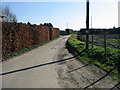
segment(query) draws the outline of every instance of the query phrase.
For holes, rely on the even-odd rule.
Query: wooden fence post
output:
[[[106,53],[106,30],[104,30],[104,47]]]
[[[93,47],[93,30],[92,32],[92,49]]]

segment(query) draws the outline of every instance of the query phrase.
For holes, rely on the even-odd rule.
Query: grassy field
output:
[[[119,52],[120,54],[120,50],[116,48],[110,47],[108,47],[106,52],[104,51],[104,47],[100,46],[94,45],[93,49],[91,43],[90,46],[89,50],[86,50],[85,47],[86,46],[85,42],[78,40],[77,39],[77,35],[73,34],[68,40],[68,43],[70,47],[74,48],[74,50],[72,50],[72,52],[74,55],[78,55],[77,57],[81,60],[82,60],[88,63],[93,64],[99,67],[107,72],[109,71],[116,66],[117,67],[118,61],[120,57]],[[117,68],[116,69],[112,71],[111,76],[112,76],[114,80],[118,80],[118,72]]]

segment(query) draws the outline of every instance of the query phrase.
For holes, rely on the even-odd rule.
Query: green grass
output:
[[[22,49],[18,51],[13,52],[3,57],[2,56],[2,61],[15,57],[20,55],[29,51],[31,51],[31,50],[44,45],[50,42],[59,38],[58,36],[57,38],[56,38],[52,40],[50,40],[41,44],[27,47]]]
[[[108,42],[120,43],[120,39],[108,39]]]
[[[107,48],[107,50],[105,53],[104,48],[105,47],[99,46],[94,45],[93,49],[91,43],[90,45],[90,49],[88,50],[85,50],[85,45],[86,46],[85,42],[80,41],[76,39],[77,37],[77,35],[73,34],[68,40],[68,42],[70,46],[75,48],[76,49],[71,52],[75,55],[78,55],[79,52],[80,54],[78,57],[79,59],[89,63],[92,64],[96,65],[97,66],[106,71],[112,70],[111,69],[115,66],[117,66],[117,63],[120,57],[119,52],[120,54],[120,50],[115,48]],[[113,71],[112,72],[111,74],[114,80],[118,80],[118,74],[117,69]],[[82,52],[84,50],[86,51]],[[83,53],[80,53],[81,52]]]

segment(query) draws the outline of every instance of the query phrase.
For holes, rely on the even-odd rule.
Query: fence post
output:
[[[93,30],[92,32],[92,49],[93,47]]]
[[[106,30],[104,28],[104,48],[106,52]]]

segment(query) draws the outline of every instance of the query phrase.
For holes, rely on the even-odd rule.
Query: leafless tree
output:
[[[13,14],[8,6],[4,7],[2,10],[2,14],[6,16],[5,17],[4,21],[7,22],[17,22],[17,18],[15,14]]]

